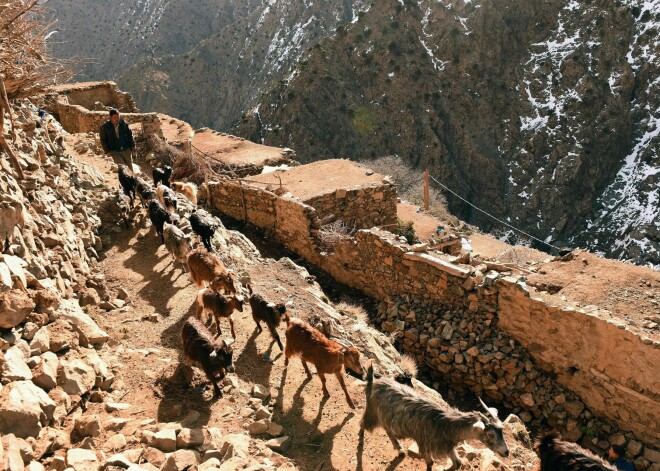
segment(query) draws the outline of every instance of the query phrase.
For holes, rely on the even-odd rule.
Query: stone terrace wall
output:
[[[383,329],[402,332],[408,340],[404,346],[441,375],[446,371],[460,376],[464,368],[472,368],[472,379],[464,378],[464,384],[474,391],[533,414],[537,418],[552,418],[553,424],[577,440],[593,419],[592,412],[626,430],[632,431],[637,439],[655,447],[660,446],[657,425],[651,423],[657,416],[658,385],[656,376],[660,343],[645,339],[621,328],[610,328],[608,323],[574,310],[570,323],[560,329],[558,321],[550,322],[551,317],[566,318],[562,311],[530,298],[528,288],[518,277],[504,277],[482,266],[454,265],[444,255],[413,252],[408,244],[402,243],[392,234],[378,229],[358,231],[355,237],[336,245],[330,254],[319,252],[313,235],[319,224],[316,210],[293,198],[280,198],[273,193],[228,182],[211,183],[213,206],[224,214],[274,232],[280,243],[330,274],[335,279],[387,304],[394,304],[406,299],[414,299],[426,304],[427,311],[410,310],[383,318]],[[476,343],[477,330],[492,341],[482,351]],[[577,345],[571,338],[584,331],[585,341]],[[466,338],[454,339],[456,329],[464,331]],[[608,375],[616,376],[618,382],[606,382]],[[584,349],[588,341],[593,346],[580,353],[574,349]],[[569,376],[576,369],[581,372],[577,379]],[[447,317],[461,320],[455,326]],[[585,410],[584,401],[593,411]],[[648,447],[650,456],[657,452]],[[630,364],[627,374],[620,374]],[[564,391],[562,384],[574,392]],[[553,326],[543,333],[544,326]]]
[[[108,118],[108,111],[91,111],[79,105],[72,105],[58,99],[47,100],[46,109],[56,117],[66,131],[72,133],[77,133],[98,132],[100,127]],[[142,123],[144,135],[155,134],[162,137],[160,119],[156,113],[122,113],[120,116],[130,124]]]
[[[100,102],[105,106],[112,107],[124,113],[134,113],[139,111],[134,100],[130,94],[119,90],[115,82],[107,81],[105,82],[96,82],[76,84],[70,84],[57,87],[53,87],[52,92],[56,93],[62,96],[66,96],[69,104],[74,105],[79,105],[87,109],[91,110],[95,109],[96,102]]]
[[[359,229],[385,226],[396,227],[397,219],[397,197],[395,185],[387,184],[380,184],[347,189],[339,189],[334,192],[316,197],[304,202],[316,209],[320,220],[331,217],[332,221],[339,220],[346,222],[349,226]]]
[[[596,310],[590,312],[568,308],[554,307],[537,298],[531,296],[527,290],[512,283],[503,282],[498,284],[499,327],[514,336],[532,355],[541,365],[557,374],[557,380],[580,394],[585,403],[597,413],[608,416],[623,428],[631,428],[639,438],[656,446],[660,445],[660,345],[626,330],[625,325],[617,321],[604,319],[607,315]]]

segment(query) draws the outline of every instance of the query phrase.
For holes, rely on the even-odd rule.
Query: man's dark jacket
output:
[[[100,127],[100,138],[102,146],[105,152],[116,151],[120,151],[134,148],[135,144],[132,133],[127,123],[122,119],[119,120],[119,138],[116,137],[114,126],[110,120],[108,120]]]

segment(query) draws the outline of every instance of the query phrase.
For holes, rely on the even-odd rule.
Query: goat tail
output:
[[[373,360],[369,359],[367,363],[367,374],[366,393],[367,401],[371,394],[373,384],[374,376]]]
[[[288,312],[285,312],[282,317],[282,320],[284,320],[288,326],[290,320],[290,316]]]
[[[549,449],[555,441],[561,438],[560,434],[557,430],[553,430],[544,434],[537,444],[537,452],[541,455],[545,451]]]

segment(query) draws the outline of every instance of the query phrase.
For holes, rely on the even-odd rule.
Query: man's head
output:
[[[110,119],[110,120],[114,126],[115,125],[119,123],[119,112],[115,109],[111,109],[109,113]]]
[[[613,460],[618,458],[622,458],[625,457],[625,448],[621,445],[615,444],[614,443],[609,450],[609,458]]]

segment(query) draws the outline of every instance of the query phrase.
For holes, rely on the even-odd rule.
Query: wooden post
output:
[[[427,167],[424,172],[424,210],[427,211],[429,210],[429,171]]]

